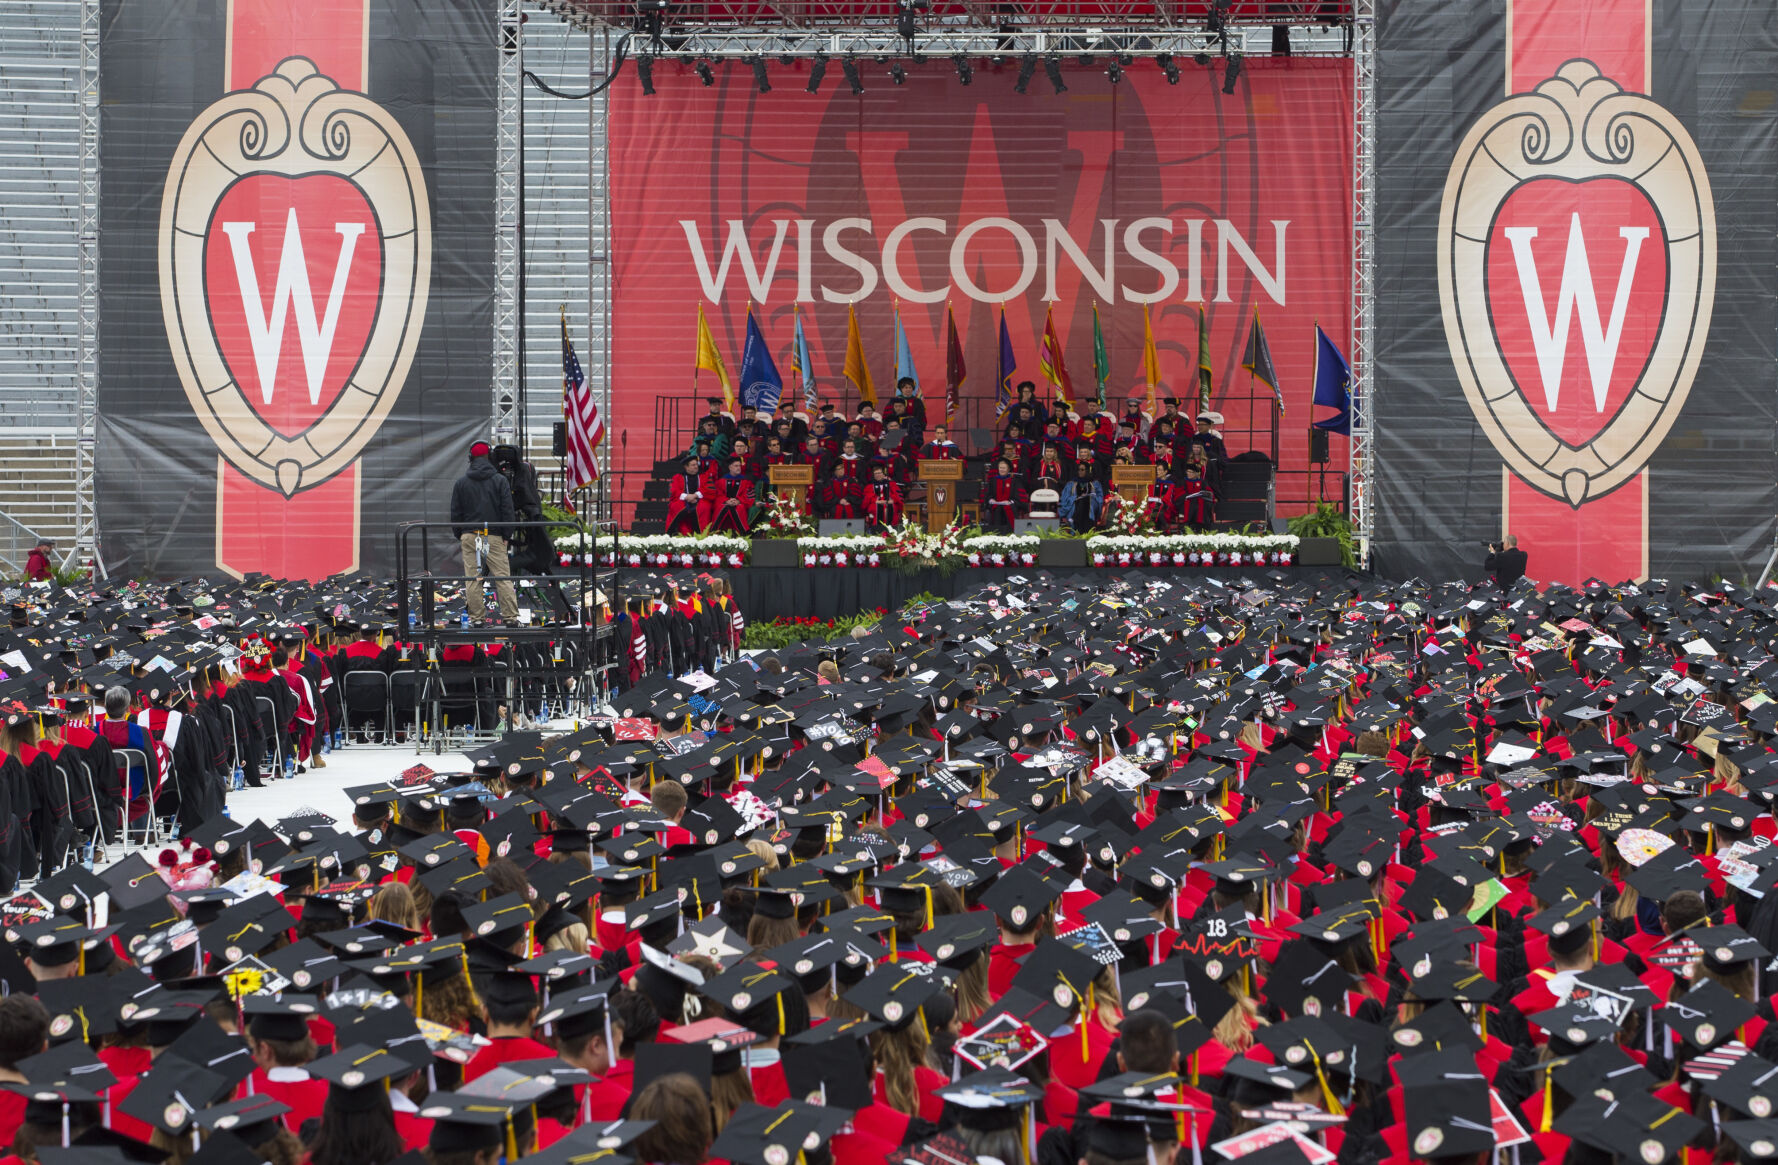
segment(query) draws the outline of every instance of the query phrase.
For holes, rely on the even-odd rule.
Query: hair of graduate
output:
[[[50,1017],[44,1005],[32,995],[14,993],[0,999],[0,1068],[14,1069],[18,1061],[37,1054],[44,1050],[50,1027]]]
[[[272,1165],[303,1165],[305,1150],[300,1140],[285,1127],[281,1121],[273,1121],[273,1134],[260,1143],[251,1147]]]
[[[1706,916],[1707,910],[1703,897],[1694,891],[1682,890],[1667,898],[1662,906],[1661,914],[1668,933],[1677,933]]]
[[[747,923],[746,936],[748,944],[757,951],[767,950],[795,940],[802,936],[802,929],[797,918],[775,918],[767,917],[755,911]]]
[[[1163,1012],[1153,1009],[1140,1009],[1127,1014],[1118,1028],[1120,1049],[1126,1071],[1156,1074],[1171,1071],[1179,1052],[1176,1030]]]
[[[281,670],[289,664],[289,655],[285,648],[280,647],[275,649],[272,655],[272,662],[274,670]]]
[[[433,900],[430,912],[431,931],[435,938],[446,938],[460,935],[469,928],[463,913],[463,901],[457,891],[449,890]]]
[[[670,1165],[702,1165],[715,1134],[711,1102],[693,1077],[683,1073],[673,1073],[656,1078],[634,1095],[629,1112],[629,1119],[655,1121],[654,1126],[646,1131],[633,1143],[632,1152],[637,1160]]]
[[[775,1035],[794,1036],[809,1030],[812,1021],[806,995],[799,983],[793,979],[790,984],[777,998],[782,1001],[783,1030],[780,1032],[779,1007],[769,1000],[733,1017],[736,1022],[767,1039]]]
[[[885,1093],[890,1107],[909,1116],[918,1116],[921,1097],[915,1077],[915,1068],[924,1064],[930,1040],[917,1023],[910,1023],[898,1029],[880,1029],[869,1036],[874,1064],[884,1072]]]
[[[249,1037],[250,1043],[254,1045],[265,1045],[274,1064],[278,1066],[299,1067],[315,1060],[318,1049],[315,1041],[311,1035],[305,1034],[301,1040],[289,1040]]]
[[[650,791],[650,801],[655,812],[661,816],[670,819],[688,806],[689,798],[683,785],[676,780],[666,779],[657,782]]]
[[[431,1165],[493,1165],[503,1154],[503,1148],[497,1145],[475,1150],[437,1150],[428,1145],[423,1147],[422,1151]]]
[[[731,928],[745,935],[751,936],[751,926],[754,916],[755,889],[750,886],[738,885],[725,888],[722,893],[721,916]]]
[[[1020,1162],[1026,1160],[1018,1128],[989,1131],[959,1127],[951,1131],[972,1151],[977,1160],[986,1157],[991,1157],[1004,1162]]]
[[[123,718],[128,712],[132,702],[131,694],[126,688],[119,686],[114,686],[105,690],[103,702],[106,715],[113,719]]]
[[[395,1127],[392,1110],[386,1089],[372,1084],[373,1097],[371,1107],[364,1109],[339,1105],[337,1088],[331,1087],[322,1110],[319,1127],[309,1147],[308,1165],[385,1165],[404,1153],[405,1146]]]
[[[626,989],[616,993],[608,1001],[614,1023],[621,1025],[623,1032],[616,1054],[619,1058],[632,1059],[639,1045],[654,1042],[661,1027],[661,1016],[650,998],[642,992]]]
[[[721,1132],[733,1115],[742,1105],[756,1103],[756,1096],[752,1087],[750,1071],[743,1065],[732,1072],[714,1074],[712,1079],[710,1097],[713,1125],[717,1133]]]
[[[549,903],[547,899],[540,897],[535,900],[531,899],[531,886],[522,868],[508,857],[492,858],[483,869],[493,886],[489,894],[490,899],[515,894],[531,903],[535,915],[539,917],[548,909]]]
[[[37,1161],[37,1147],[46,1145],[60,1148],[62,1141],[62,1124],[59,1118],[52,1123],[40,1124],[26,1120],[19,1125],[9,1150],[23,1162]],[[69,1137],[73,1138],[101,1123],[101,1107],[98,1101],[79,1101],[68,1104]]]
[[[368,908],[368,919],[390,922],[410,930],[421,930],[421,920],[414,894],[407,884],[397,881],[392,881],[382,886],[371,898]]]
[[[426,984],[421,1002],[421,1017],[446,1026],[456,1027],[472,1019],[481,1019],[475,1012],[469,981],[460,973],[436,984]]]
[[[956,1009],[965,1024],[972,1024],[993,1005],[988,983],[988,970],[989,960],[983,952],[977,952],[977,956],[960,974],[955,984]]]

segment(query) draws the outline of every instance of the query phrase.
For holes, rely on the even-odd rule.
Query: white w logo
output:
[[[1539,234],[1536,227],[1508,227],[1504,232],[1511,244],[1526,305],[1529,325],[1548,407],[1553,412],[1557,409],[1571,317],[1577,307],[1596,410],[1602,413],[1615,362],[1639,249],[1650,233],[1647,227],[1620,227],[1619,234],[1626,242],[1625,258],[1619,274],[1608,327],[1602,328],[1579,217],[1577,212],[1572,217],[1554,325],[1550,324],[1530,243]]]
[[[294,302],[300,343],[311,405],[317,404],[332,345],[355,244],[365,229],[364,223],[335,223],[335,231],[343,238],[323,319],[318,324],[295,209],[289,208],[269,322],[267,319],[247,241],[257,226],[251,222],[224,222],[221,227],[229,237],[243,301],[243,309],[264,403],[271,404],[289,306]]]

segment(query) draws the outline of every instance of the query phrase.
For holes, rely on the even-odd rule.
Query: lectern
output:
[[[926,485],[926,526],[928,533],[937,533],[948,527],[954,519],[957,509],[957,491],[963,475],[964,463],[959,460],[933,460],[917,461],[917,479]]]
[[[790,499],[799,511],[805,514],[809,512],[808,490],[814,481],[815,467],[811,465],[796,465],[782,464],[768,467],[769,481],[778,497]]]
[[[1140,505],[1146,502],[1156,477],[1156,467],[1152,465],[1120,465],[1112,466],[1111,474],[1113,490],[1127,501]]]

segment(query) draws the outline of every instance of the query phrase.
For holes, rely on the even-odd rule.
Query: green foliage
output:
[[[1288,519],[1288,532],[1300,538],[1333,538],[1339,543],[1343,565],[1349,568],[1357,567],[1357,560],[1354,530],[1349,517],[1334,503],[1322,501],[1310,512]]]
[[[947,601],[944,597],[930,592],[919,592],[907,599],[900,610],[905,611],[910,608],[917,606],[935,606]]]
[[[881,610],[841,618],[824,620],[814,616],[798,617],[782,617],[764,622],[749,623],[743,633],[742,648],[777,649],[804,643],[822,643],[851,634],[855,627],[874,627],[884,615]]]
[[[58,584],[71,587],[88,583],[90,575],[90,567],[74,559],[65,567],[57,567],[52,565],[52,578]]]
[[[545,503],[542,507],[542,519],[556,524],[547,529],[546,536],[552,543],[559,537],[576,535],[580,529],[579,517],[556,505]]]

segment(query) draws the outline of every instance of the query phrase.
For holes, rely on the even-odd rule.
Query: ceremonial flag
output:
[[[741,401],[742,405],[751,405],[758,411],[769,416],[775,411],[783,390],[783,381],[756,320],[748,306],[745,339],[740,369]]]
[[[794,310],[795,322],[792,355],[792,383],[800,382],[804,406],[812,417],[819,412],[818,388],[798,305]]]
[[[950,304],[947,303],[946,417],[948,421],[953,417],[960,404],[961,388],[967,376],[962,346]]]
[[[1317,324],[1316,365],[1313,401],[1314,405],[1335,407],[1338,414],[1312,423],[1315,428],[1350,436],[1350,397],[1349,392],[1351,372],[1348,361]]]
[[[1198,304],[1199,320],[1198,367],[1199,411],[1208,410],[1211,403],[1213,387],[1213,372],[1207,326],[1207,313],[1203,304]]]
[[[1016,368],[1016,364],[1005,315],[1005,308],[1002,304],[999,332],[999,351],[997,377],[996,416],[1002,416],[1008,411],[1014,396],[1012,381]]]
[[[1160,372],[1151,321],[1149,306],[1145,303],[1143,307],[1144,337],[1143,372],[1147,388],[1147,398],[1146,409],[1152,415],[1156,408],[1156,389],[1160,380]]]
[[[1273,390],[1275,402],[1280,416],[1285,415],[1285,405],[1265,336],[1256,309],[1241,366]]]
[[[894,374],[898,393],[901,380],[907,378],[913,381],[913,397],[917,398],[922,395],[909,344],[899,313],[899,304],[896,303],[893,310],[894,319],[895,347]]]
[[[861,402],[875,406],[877,402],[874,387],[866,360],[856,315],[855,305],[849,305],[848,342],[844,365],[844,375],[856,385],[859,391]]]
[[[591,388],[588,384],[570,338],[564,308],[561,316],[564,383],[564,414],[566,438],[566,452],[564,468],[564,503],[572,513],[572,493],[589,486],[601,476],[595,454],[604,437],[604,426]]]
[[[1063,347],[1053,323],[1053,306],[1046,310],[1046,321],[1040,351],[1040,368],[1045,377],[1057,391],[1061,400],[1072,404],[1074,396],[1070,377],[1066,369]]]
[[[696,359],[694,370],[694,389],[697,383],[699,372],[707,370],[716,375],[720,382],[726,409],[732,412],[735,406],[733,391],[725,363],[717,347],[706,320],[701,302],[698,308]]]
[[[1093,348],[1094,371],[1096,383],[1097,404],[1100,410],[1104,411],[1106,407],[1106,387],[1111,374],[1109,359],[1103,335],[1097,302],[1093,306],[1094,337]]]

